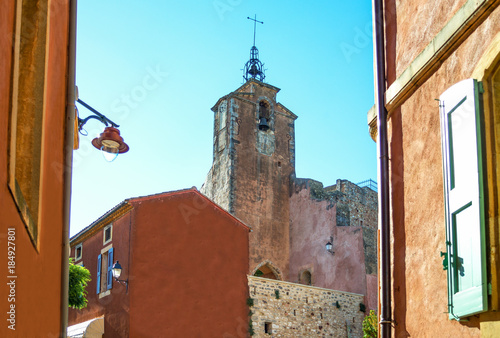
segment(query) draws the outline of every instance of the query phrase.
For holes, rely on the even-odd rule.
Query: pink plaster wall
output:
[[[362,294],[366,295],[367,283],[365,270],[362,227],[357,226],[343,227],[336,227],[336,206],[328,201],[319,201],[311,199],[309,189],[303,189],[292,195],[290,207],[290,280],[297,283],[299,274],[304,269],[309,269],[312,274],[312,282],[314,286]],[[334,255],[326,251],[325,244],[330,240],[330,236],[334,237],[333,244]],[[374,303],[370,303],[376,305],[376,298]]]

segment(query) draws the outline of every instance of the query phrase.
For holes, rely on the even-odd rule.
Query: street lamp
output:
[[[93,146],[101,151],[104,157],[108,162],[112,162],[120,154],[125,153],[129,150],[129,146],[123,140],[118,129],[119,125],[118,125],[77,97],[77,102],[95,114],[82,119],[78,117],[78,131],[84,136],[88,135],[82,131],[85,124],[91,119],[95,119],[103,123],[106,127],[99,137],[94,138],[91,142]]]
[[[124,280],[119,280],[120,275],[121,277],[122,268],[118,261],[118,259],[114,265],[113,264],[112,270],[112,274],[116,281],[125,285],[126,285],[126,293],[128,293],[128,279]]]

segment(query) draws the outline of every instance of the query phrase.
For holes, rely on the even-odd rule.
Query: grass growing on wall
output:
[[[247,305],[250,307],[248,315],[249,317],[249,325],[248,332],[250,336],[253,336],[255,333],[253,327],[253,322],[251,316],[252,318],[253,312],[251,311],[251,307],[254,306],[254,299],[252,298],[248,298],[247,301]]]

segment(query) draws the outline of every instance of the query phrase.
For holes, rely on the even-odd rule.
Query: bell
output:
[[[267,119],[263,117],[261,119],[260,117],[259,130],[266,131],[269,129],[269,124],[268,126]]]
[[[248,73],[254,77],[259,74],[259,70],[257,68],[255,64],[253,64],[250,69]]]

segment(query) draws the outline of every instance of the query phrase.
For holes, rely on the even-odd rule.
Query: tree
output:
[[[68,301],[69,307],[80,309],[87,307],[87,300],[86,298],[87,294],[86,287],[88,283],[91,279],[89,270],[82,266],[77,265],[73,264],[73,261],[70,257],[69,264],[69,297]]]
[[[377,338],[377,316],[374,310],[370,310],[369,315],[367,315],[364,319],[362,324],[363,330],[363,338]]]

